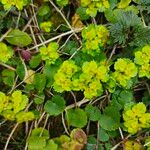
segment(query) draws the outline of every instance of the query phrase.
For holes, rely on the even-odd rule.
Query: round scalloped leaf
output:
[[[44,107],[45,110],[48,114],[56,116],[60,114],[64,111],[65,107],[65,101],[63,97],[56,95],[58,96],[54,96],[51,101],[47,101]]]
[[[102,128],[106,130],[111,131],[115,130],[119,128],[119,126],[118,122],[117,122],[110,116],[105,115],[101,115],[100,120],[100,125]]]
[[[100,114],[101,114],[100,110],[96,107],[95,107],[90,104],[86,106],[85,111],[87,114],[89,118],[89,120],[94,121],[98,121],[100,118]]]
[[[84,127],[87,123],[87,116],[85,111],[79,108],[75,108],[77,109],[71,109],[66,112],[66,119],[69,125],[80,128]]]

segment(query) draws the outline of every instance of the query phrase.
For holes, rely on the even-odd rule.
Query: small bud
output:
[[[29,51],[23,50],[21,52],[21,56],[25,61],[29,61],[31,58],[31,53]]]

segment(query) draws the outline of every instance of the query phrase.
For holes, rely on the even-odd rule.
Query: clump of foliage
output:
[[[50,32],[52,27],[52,23],[49,21],[45,22],[41,22],[40,24],[40,27],[43,31],[48,32]]]
[[[0,61],[5,63],[13,56],[13,52],[12,48],[6,45],[5,43],[1,42],[0,43],[1,54],[0,57]]]
[[[22,92],[18,90],[19,91],[14,91],[10,96],[6,96],[3,92],[0,92],[0,100],[1,104],[0,111],[0,115],[1,115],[6,119],[14,121],[14,120],[18,122],[19,123],[25,122],[28,121],[33,120],[35,117],[34,113],[30,111],[26,112],[25,111],[26,106],[27,108],[28,102],[28,98],[27,96],[22,94]]]
[[[125,142],[124,146],[124,150],[129,150],[133,149],[137,150],[141,150],[142,147],[141,146],[138,142],[129,140]]]
[[[30,149],[28,150],[33,150],[40,149],[42,150],[51,149],[55,150],[60,149],[68,149],[72,150],[77,149],[82,150],[82,149],[87,142],[87,138],[86,135],[83,130],[78,128],[71,131],[70,136],[64,135],[62,135],[59,137],[51,139],[49,138],[49,134],[47,130],[42,128],[36,128],[32,131],[31,135],[28,140],[29,144],[28,148]]]
[[[131,81],[131,79],[137,75],[137,68],[135,64],[129,59],[125,58],[121,58],[117,60],[114,65],[115,72],[112,75],[119,84],[124,87],[130,87]]]
[[[59,58],[59,53],[57,51],[59,47],[59,45],[55,42],[53,42],[49,44],[47,48],[46,46],[40,47],[40,53],[42,60],[43,60],[50,64],[54,64],[57,58]]]
[[[144,76],[148,78],[150,78],[150,46],[144,46],[141,51],[139,51],[135,52],[135,58],[134,60],[137,65],[139,65],[139,77],[144,77]]]
[[[18,10],[22,10],[24,6],[26,6],[28,4],[28,0],[1,0],[1,2],[4,6],[4,9],[7,10],[8,10],[13,6],[17,7]]]
[[[101,0],[97,1],[91,0],[81,0],[81,6],[86,8],[86,13],[90,15],[91,16],[95,17],[97,13],[97,12],[101,12],[110,7],[109,1],[107,0]]]
[[[90,25],[82,31],[83,45],[83,52],[84,52],[93,56],[101,52],[103,48],[106,44],[108,40],[109,32],[107,28],[105,26],[101,25]]]
[[[123,114],[124,122],[125,120],[124,125],[126,127],[128,132],[132,134],[135,134],[136,133],[143,128],[149,128],[150,126],[150,113],[146,113],[146,107],[143,103],[139,103],[133,106],[131,107],[133,108],[128,107],[130,108],[127,107],[124,112]]]

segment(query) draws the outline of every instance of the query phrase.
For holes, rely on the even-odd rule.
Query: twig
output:
[[[71,56],[69,59],[72,59],[82,47],[81,45]]]
[[[69,135],[69,133],[66,126],[63,113],[62,114],[62,123],[66,133]]]
[[[145,142],[144,147],[145,147],[149,145],[150,145],[150,141],[146,143]]]
[[[8,120],[5,120],[1,122],[0,125],[1,126]]]
[[[13,134],[17,128],[19,124],[18,122],[14,127],[10,134],[9,135],[8,139],[7,140],[5,145],[4,150],[7,150],[8,145],[11,138]]]
[[[52,0],[49,0],[49,1],[51,4],[62,17],[68,26],[71,30],[72,31],[74,31],[72,27],[64,15],[58,7],[54,4]],[[78,41],[79,41],[79,42],[82,46],[82,42],[75,32],[73,32],[73,33]]]
[[[90,101],[89,99],[84,99],[80,101],[75,104],[75,103],[70,105],[65,108],[65,111],[69,109],[73,108],[77,106],[80,107],[81,105]]]
[[[0,43],[12,30],[12,28],[11,28],[4,34],[3,34],[1,38],[0,39]]]
[[[120,127],[119,126],[119,130],[122,140],[124,139],[123,133]]]
[[[108,59],[106,64],[108,64],[112,57],[115,53],[115,52],[117,45],[114,46],[109,58]]]
[[[48,44],[50,42],[60,38],[61,37],[72,34],[74,32],[78,33],[79,31],[80,33],[83,28],[77,28],[79,29],[75,29],[61,34],[57,36],[47,40],[48,41],[45,41],[35,46],[28,49],[29,51],[37,48],[45,44]]]
[[[0,66],[1,65],[13,71],[16,71],[16,69],[11,66],[8,65],[4,63],[0,62]]]

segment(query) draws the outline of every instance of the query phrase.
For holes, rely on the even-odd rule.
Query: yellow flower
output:
[[[45,22],[40,23],[40,28],[45,32],[50,32],[52,27],[52,23],[49,21]]]

